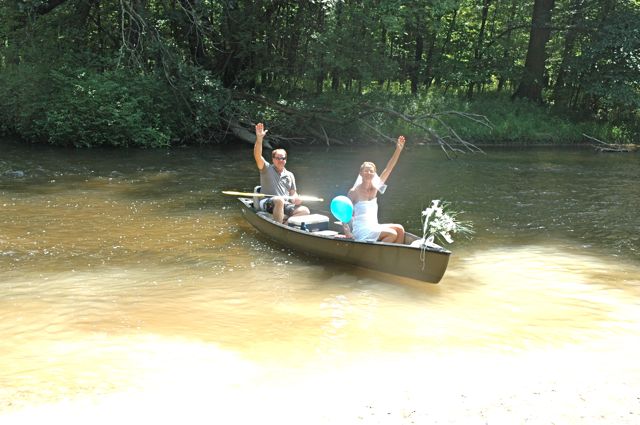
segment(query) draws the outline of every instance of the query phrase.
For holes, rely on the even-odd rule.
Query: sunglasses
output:
[[[275,156],[274,159],[279,160],[285,160],[288,158],[285,156]]]

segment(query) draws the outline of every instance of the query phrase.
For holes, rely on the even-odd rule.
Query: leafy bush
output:
[[[98,145],[159,147],[169,145],[172,134],[171,129],[164,125],[153,98],[147,94],[159,92],[158,87],[154,87],[154,81],[144,76],[132,76],[120,71],[99,73],[88,70],[74,70],[74,72],[52,72],[52,83],[58,90],[55,103],[51,103],[43,116],[33,122],[34,131],[47,137],[48,141],[56,145],[72,144],[76,146],[93,146]]]
[[[217,111],[221,102],[219,85],[204,78],[200,73],[193,71],[175,85],[169,85],[165,77],[152,74],[135,73],[124,68],[101,72],[90,68],[50,70],[43,66],[31,66],[23,64],[7,70],[0,77],[0,114],[1,130],[5,133],[13,133],[31,141],[80,147],[107,145],[115,146],[164,147],[177,142],[182,143],[205,140],[212,127],[217,124]]]

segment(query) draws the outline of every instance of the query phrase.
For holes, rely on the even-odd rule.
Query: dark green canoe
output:
[[[325,259],[354,265],[373,270],[426,282],[437,283],[441,280],[446,270],[451,252],[438,246],[420,247],[413,247],[408,244],[420,238],[410,233],[406,233],[405,244],[357,241],[351,239],[335,238],[335,232],[339,233],[342,229],[337,223],[328,222],[329,231],[306,231],[275,222],[268,213],[254,210],[252,198],[238,198],[242,206],[242,213],[248,222],[265,235],[283,246]]]

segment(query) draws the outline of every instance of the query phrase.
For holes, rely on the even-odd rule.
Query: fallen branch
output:
[[[622,144],[608,143],[600,140],[596,138],[583,133],[582,135],[588,139],[600,143],[600,146],[596,145],[592,145],[595,149],[601,152],[632,152],[638,150],[640,147],[635,144]]]
[[[267,107],[293,118],[297,126],[296,131],[304,137],[309,136],[310,143],[318,141],[328,146],[348,144],[348,141],[342,140],[328,133],[326,129],[331,129],[332,134],[340,134],[342,130],[347,129],[356,122],[373,133],[372,141],[378,143],[393,143],[398,135],[386,135],[376,124],[380,119],[380,114],[397,120],[399,119],[422,131],[426,134],[426,139],[438,144],[448,158],[451,159],[450,153],[455,154],[469,152],[476,152],[485,153],[479,147],[461,137],[447,121],[447,117],[463,118],[492,129],[492,125],[485,116],[453,110],[444,112],[424,114],[416,116],[404,113],[385,107],[367,103],[353,104],[351,113],[348,108],[343,114],[339,111],[319,108],[298,109],[293,105],[286,104],[260,95],[232,91],[230,96],[234,99],[250,101]],[[230,125],[233,134],[241,140],[253,143],[254,139],[250,128],[253,124],[244,123],[247,129],[237,128],[242,125]],[[429,121],[437,123],[438,127],[444,129],[443,136],[429,125]],[[271,132],[272,146],[275,135]],[[282,141],[288,140],[280,137]]]
[[[376,112],[385,114],[402,120],[426,132],[432,141],[437,142],[445,154],[450,159],[449,151],[455,153],[464,153],[465,151],[485,153],[479,147],[463,139],[442,117],[448,115],[456,115],[468,119],[492,129],[491,124],[485,116],[457,111],[449,111],[438,113],[434,113],[415,116],[401,113],[391,109],[373,105],[365,104],[362,106],[370,112]],[[422,123],[427,120],[432,120],[437,122],[445,129],[448,134],[443,137],[431,127],[424,123]],[[465,149],[460,149],[454,145],[461,145]],[[453,142],[447,142],[449,138]]]

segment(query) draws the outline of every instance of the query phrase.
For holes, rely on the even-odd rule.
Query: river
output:
[[[308,257],[273,244],[244,221],[233,198],[221,194],[222,190],[250,190],[258,179],[250,147],[194,147],[165,150],[72,150],[2,141],[0,165],[0,420],[4,424],[39,423],[55,419],[73,423],[258,423],[498,423],[636,423],[640,418],[640,229],[640,157],[636,154],[603,154],[587,149],[489,149],[483,154],[463,154],[449,161],[438,148],[408,144],[380,202],[381,221],[403,223],[409,231],[419,231],[421,211],[434,199],[448,200],[477,231],[472,239],[455,239],[448,270],[439,285],[410,282]],[[382,169],[393,147],[291,147],[287,167],[295,172],[301,193],[330,199],[350,188],[362,160],[374,160]]]

